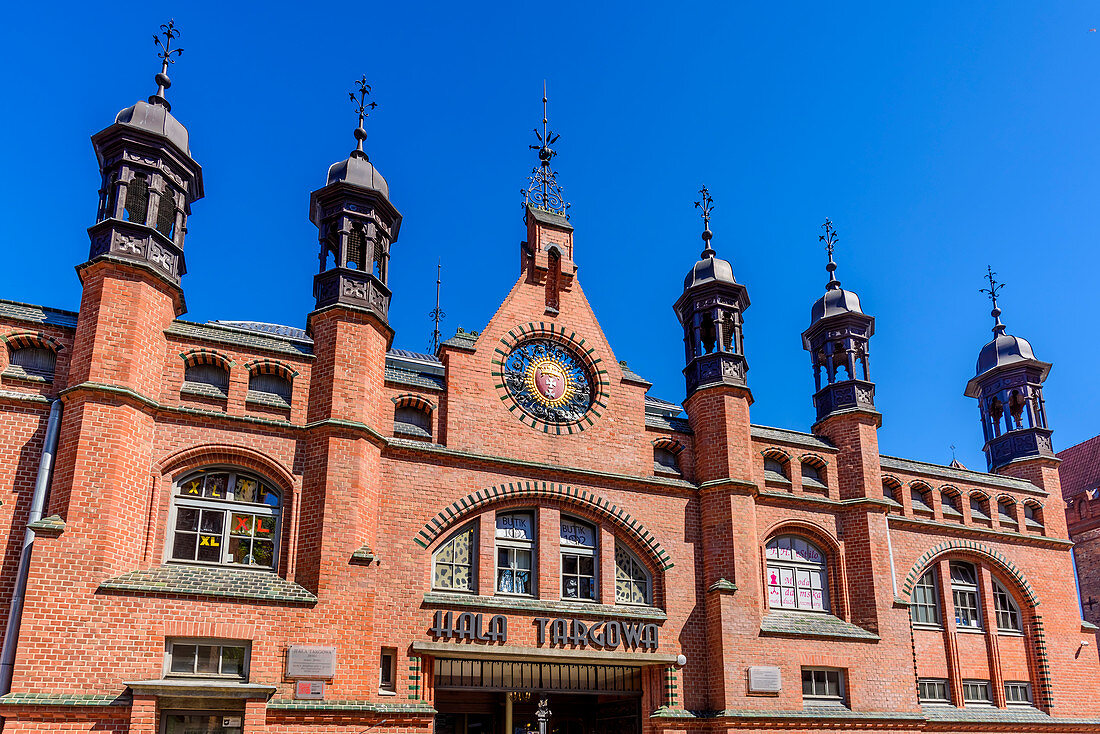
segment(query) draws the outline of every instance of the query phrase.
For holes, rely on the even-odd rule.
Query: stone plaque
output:
[[[317,700],[324,699],[324,681],[316,680],[300,680],[295,682],[295,699],[304,700]]]
[[[748,670],[748,689],[749,693],[778,693],[782,690],[781,673],[780,668],[775,666],[751,666]]]
[[[335,676],[336,662],[336,647],[304,646],[290,646],[287,653],[286,672],[286,678],[293,678],[331,679]]]

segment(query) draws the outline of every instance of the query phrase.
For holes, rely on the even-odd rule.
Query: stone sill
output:
[[[607,617],[615,619],[633,619],[657,621],[663,621],[668,618],[664,611],[656,607],[646,607],[623,605],[611,605],[585,602],[575,603],[559,601],[508,597],[455,594],[443,592],[427,592],[423,598],[423,603],[428,606],[460,607],[503,612],[511,611],[540,613],[548,615],[586,617]]]
[[[213,680],[182,680],[157,679],[153,680],[128,682],[124,683],[137,695],[143,695],[200,698],[236,698],[241,699],[260,698],[267,699],[278,689],[274,686],[245,683],[235,683]]]
[[[246,394],[245,402],[246,406],[259,406],[267,408],[272,408],[287,411],[291,410],[291,403],[284,398],[273,394],[249,390]]]
[[[2,372],[0,372],[0,377],[7,379],[36,384],[52,384],[53,380],[53,376],[41,375],[29,372],[18,366],[10,365]]]
[[[188,396],[220,401],[224,402],[228,400],[228,393],[222,391],[209,385],[197,383],[192,383],[184,382],[180,390],[180,394]]]
[[[833,639],[844,639],[863,642],[878,642],[881,638],[877,635],[828,613],[780,611],[772,611],[762,619],[760,632],[762,636],[790,636],[823,637]]]
[[[167,564],[156,568],[135,571],[101,582],[97,592],[151,594],[155,595],[241,599],[274,603],[315,604],[318,598],[304,588],[269,571],[171,564]]]

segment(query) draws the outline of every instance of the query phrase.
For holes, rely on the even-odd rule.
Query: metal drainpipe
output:
[[[13,594],[0,656],[0,696],[9,693],[11,689],[14,663],[31,556],[35,532],[28,526],[25,531]],[[28,518],[28,525],[41,519],[51,479],[61,421],[62,401],[56,398],[52,403]]]

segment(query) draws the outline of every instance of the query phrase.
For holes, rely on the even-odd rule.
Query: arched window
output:
[[[440,590],[470,592],[474,591],[476,586],[476,577],[474,560],[476,556],[475,539],[475,524],[470,524],[458,531],[439,547],[433,556],[433,573],[432,588]]]
[[[202,364],[190,364],[185,367],[184,384],[185,391],[212,394],[221,397],[228,396],[229,374],[223,365],[215,363],[204,363]]]
[[[281,402],[289,405],[291,400],[291,383],[285,376],[272,372],[253,372],[250,376],[248,390],[250,398],[265,398],[270,401]]]
[[[901,496],[899,493],[901,486],[896,479],[890,478],[884,478],[882,484],[883,497],[887,500],[899,505],[901,504]]]
[[[148,180],[146,174],[137,172],[127,185],[124,213],[125,220],[145,225],[148,209]]]
[[[561,570],[561,594],[563,599],[594,601],[596,597],[596,570],[597,564],[595,527],[574,518],[562,516],[560,524]]]
[[[680,474],[677,458],[675,453],[667,448],[658,446],[654,448],[654,472],[662,472]]]
[[[812,461],[802,461],[801,466],[802,486],[818,489],[826,487],[823,474],[824,467]]]
[[[974,521],[987,525],[991,523],[989,511],[988,501],[984,495],[978,494],[971,494],[970,499],[971,517]]]
[[[918,483],[910,486],[910,494],[913,511],[917,513],[933,514],[933,510],[931,505],[930,488],[926,485]]]
[[[961,522],[963,517],[959,506],[959,499],[957,494],[951,490],[941,490],[940,496],[941,500],[941,511],[944,518],[950,521]]]
[[[5,373],[20,377],[38,378],[40,380],[53,381],[56,364],[56,353],[52,350],[43,346],[33,345],[24,346],[11,346],[9,366]]]
[[[1029,529],[1036,530],[1042,530],[1044,527],[1042,519],[1042,508],[1034,503],[1029,502],[1024,505],[1025,524]]]
[[[167,186],[160,192],[157,215],[156,229],[167,238],[172,239],[174,235],[176,219],[176,204],[173,191],[170,187]]]
[[[615,550],[616,580],[616,603],[625,604],[645,605],[651,603],[652,580],[648,570],[632,552],[621,544],[617,543]]]
[[[533,596],[532,572],[534,557],[534,531],[533,514],[529,512],[515,512],[497,515],[496,522],[497,577],[496,586],[497,593]]]
[[[939,602],[936,579],[936,571],[934,567],[924,574],[915,585],[910,608],[913,623],[920,625],[940,625]]]
[[[785,482],[789,482],[789,478],[787,474],[787,470],[781,454],[769,454],[764,457],[764,472],[765,480]]]
[[[997,502],[998,510],[998,520],[1001,527],[1008,530],[1019,531],[1019,526],[1016,517],[1016,509],[1015,504],[1011,499],[1003,498]]]
[[[174,517],[171,524],[170,559],[174,561],[274,569],[276,564],[281,495],[269,482],[255,475],[232,469],[211,469],[189,475],[178,483],[173,502]]]
[[[975,629],[982,629],[978,595],[977,578],[974,566],[964,562],[950,562],[950,569],[952,594],[954,605],[957,625],[962,628]]]
[[[431,417],[428,412],[414,405],[401,405],[395,408],[395,416],[394,433],[417,436],[423,438],[431,438]]]
[[[993,581],[993,595],[998,631],[1005,632],[1022,632],[1022,629],[1019,610],[1012,597],[1000,583]]]
[[[766,545],[768,599],[770,607],[806,610],[827,611],[829,607],[825,558],[819,548],[799,536],[783,535],[772,540]]]

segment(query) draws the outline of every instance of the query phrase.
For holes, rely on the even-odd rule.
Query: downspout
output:
[[[51,480],[61,422],[62,403],[58,398],[52,402],[28,519],[28,526],[25,531],[2,648],[0,652],[0,696],[10,692],[13,676],[14,663],[35,532],[29,526],[41,519]]]
[[[890,565],[890,571],[894,598],[898,599],[898,591],[896,570],[889,523],[889,514],[884,518],[886,521],[886,532]]]
[[[1074,578],[1080,616],[1081,620],[1086,620],[1084,609],[1084,603],[1081,591],[1078,569],[1073,546],[1070,549],[1070,555]]]

